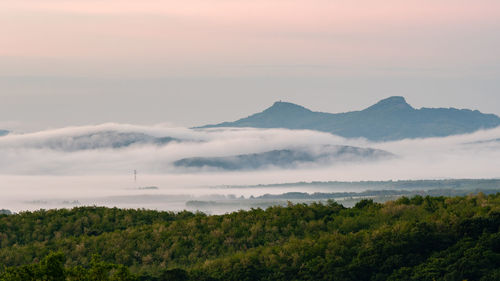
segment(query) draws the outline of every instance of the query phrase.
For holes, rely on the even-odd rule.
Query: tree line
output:
[[[267,280],[500,280],[500,194],[487,195],[480,194],[458,197],[405,197],[382,204],[364,199],[350,209],[335,202],[289,205],[235,212],[223,215],[209,215],[184,211],[180,213],[96,207],[81,207],[68,210],[43,210],[12,215],[0,215],[0,280]]]

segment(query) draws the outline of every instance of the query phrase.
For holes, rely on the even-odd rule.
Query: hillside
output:
[[[277,102],[262,112],[231,122],[203,126],[198,128],[229,127],[282,128],[293,129],[306,129],[326,132],[349,138],[364,138],[374,141],[386,141],[410,138],[442,137],[459,134],[470,133],[482,129],[494,128],[500,125],[500,118],[492,114],[484,114],[476,110],[448,108],[426,108],[416,109],[409,105],[403,97],[389,97],[363,110],[336,114],[319,112],[315,112],[296,104],[285,102]]]
[[[381,150],[348,146],[327,145],[325,146],[276,150],[259,153],[245,154],[222,157],[198,157],[186,158],[175,161],[174,165],[178,167],[195,168],[210,168],[226,170],[246,170],[259,169],[269,167],[290,168],[294,168],[302,164],[330,164],[351,162],[358,161],[374,161],[395,156],[388,152]]]
[[[94,207],[28,212],[12,215],[0,215],[0,280],[258,280],[500,280],[500,194],[486,196],[479,194],[465,197],[406,197],[382,204],[367,200],[360,201],[351,209],[331,201],[325,204],[290,204],[286,207],[272,207],[265,210],[255,209],[216,216],[187,212],[175,213],[144,210],[129,210]]]

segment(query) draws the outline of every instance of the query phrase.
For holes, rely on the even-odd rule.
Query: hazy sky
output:
[[[236,119],[264,109],[278,99],[299,103],[313,110],[335,112],[364,108],[387,96],[403,94],[413,106],[473,108],[500,115],[500,1],[496,0],[257,0],[35,0],[0,0],[0,126],[6,128],[42,128],[105,122],[109,121],[147,124],[167,122],[190,126]]]

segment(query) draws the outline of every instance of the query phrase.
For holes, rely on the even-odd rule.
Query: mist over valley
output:
[[[331,133],[310,129],[229,127],[199,128],[172,127],[165,125],[146,126],[110,123],[98,125],[71,127],[26,133],[13,132],[0,138],[0,179],[3,187],[0,207],[16,211],[43,208],[61,208],[79,205],[97,205],[176,210],[195,207],[185,203],[195,201],[214,202],[229,195],[244,199],[270,194],[280,195],[290,192],[304,192],[308,193],[363,192],[369,190],[403,190],[387,184],[380,186],[326,185],[278,185],[283,183],[306,182],[341,182],[438,179],[497,179],[500,165],[500,128],[481,129],[480,125],[472,132],[441,137],[419,137],[388,141],[373,141],[369,136],[345,138]],[[254,206],[243,200],[239,206],[234,200],[225,211]],[[275,114],[287,116],[289,110],[287,105],[284,110]],[[435,124],[446,124],[440,117],[436,117]],[[400,124],[385,124],[397,131]],[[384,109],[392,113],[393,104]],[[496,120],[488,115],[487,120]]]

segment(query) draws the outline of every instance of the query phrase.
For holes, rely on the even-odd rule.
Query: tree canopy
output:
[[[352,208],[346,208],[336,202],[305,204],[290,204],[285,207],[271,207],[265,210],[255,209],[222,215],[209,215],[184,211],[179,213],[94,207],[28,212],[11,215],[0,215],[0,280],[271,280],[498,280],[500,276],[500,194],[486,196],[481,194],[462,197],[405,197],[382,204],[363,199]]]

